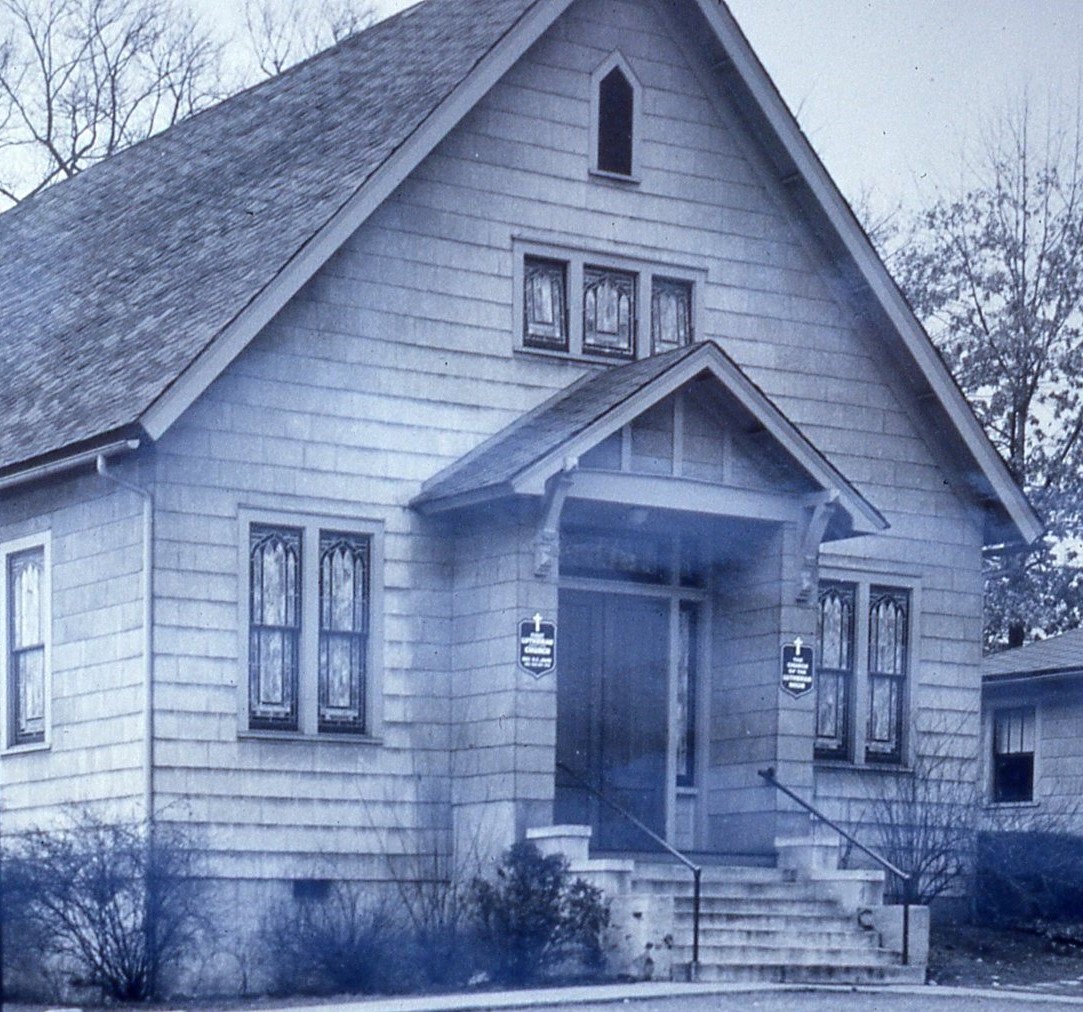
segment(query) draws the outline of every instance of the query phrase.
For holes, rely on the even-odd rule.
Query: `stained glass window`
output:
[[[677,727],[675,736],[677,781],[678,786],[694,786],[695,780],[697,660],[698,650],[698,606],[692,602],[684,601],[680,603],[679,620],[679,665],[677,683]]]
[[[652,354],[657,354],[689,344],[692,340],[692,285],[686,282],[657,277],[652,280],[651,330],[652,334]]]
[[[566,265],[558,261],[527,257],[524,262],[524,345],[568,350],[566,284]]]
[[[868,660],[869,682],[869,699],[866,741],[866,758],[871,761],[898,762],[902,759],[903,731],[903,703],[908,665],[909,613],[909,596],[907,591],[895,588],[871,587],[870,591]]]
[[[819,667],[817,672],[815,753],[818,757],[847,758],[850,751],[850,697],[853,678],[854,623],[856,587],[852,584],[825,582],[820,587],[818,606],[818,623]]]
[[[635,299],[636,279],[634,274],[589,267],[584,267],[584,318],[583,345],[585,351],[630,357],[635,355]]]
[[[321,531],[319,547],[320,571],[319,598],[319,729],[323,731],[357,731],[364,728],[369,602],[370,545],[368,537]]]
[[[598,141],[597,166],[599,170],[628,176],[632,174],[634,106],[634,89],[619,67],[615,67],[600,81],[598,97],[598,117],[597,133]]]
[[[993,736],[993,800],[998,803],[1029,802],[1033,800],[1034,755],[1035,751],[1035,707],[1015,707],[995,710]]]
[[[298,689],[301,622],[301,530],[253,524],[250,531],[249,723],[252,728],[295,730],[298,726]]]
[[[8,556],[8,608],[11,744],[21,744],[43,741],[45,733],[45,643],[44,548],[38,547]]]

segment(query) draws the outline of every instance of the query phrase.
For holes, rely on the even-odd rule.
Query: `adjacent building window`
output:
[[[568,351],[568,342],[566,284],[567,279],[566,264],[548,259],[526,257],[524,263],[524,345]]]
[[[247,728],[254,731],[371,734],[373,729],[374,615],[373,571],[377,554],[377,535],[371,530],[349,530],[314,523],[280,524],[253,522],[248,524],[248,657]]]
[[[583,351],[631,358],[635,356],[636,278],[634,274],[587,266],[584,270],[583,325]]]
[[[873,763],[900,763],[904,760],[907,683],[910,675],[911,593],[909,589],[853,581],[825,580],[820,583],[818,599],[818,651],[814,755],[821,757]]]
[[[43,742],[45,737],[46,677],[46,651],[45,554],[43,545],[8,555],[8,656],[11,729],[10,744]]]
[[[651,353],[657,354],[689,344],[692,340],[692,285],[685,281],[657,277],[652,280],[651,329]]]
[[[854,670],[854,647],[856,587],[848,583],[826,582],[820,586],[818,618],[819,667],[817,671],[815,753],[819,757],[846,758],[850,755],[850,703]]]
[[[1035,740],[1035,707],[996,708],[993,717],[993,752],[992,785],[993,801],[997,803],[1010,803],[1029,802],[1033,800]]]
[[[631,177],[633,168],[634,116],[634,88],[619,66],[615,66],[602,78],[598,87],[597,168],[602,171]]]

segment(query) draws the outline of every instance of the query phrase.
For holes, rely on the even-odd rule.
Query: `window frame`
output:
[[[817,765],[900,771],[911,768],[913,762],[911,732],[913,713],[914,685],[919,682],[921,663],[921,580],[916,575],[875,570],[866,571],[821,564],[814,604],[819,607],[819,587],[825,584],[849,585],[854,588],[854,631],[851,681],[846,720],[848,739],[838,753],[831,755],[815,751],[815,709],[813,716],[813,755]],[[870,605],[873,589],[905,591],[908,599],[907,631],[905,645],[907,664],[900,700],[900,742],[896,758],[878,757],[868,755],[868,721],[870,713],[870,659],[869,655]],[[817,670],[820,657],[820,643],[816,642]]]
[[[619,50],[615,50],[596,67],[590,77],[590,117],[588,163],[588,175],[602,180],[635,185],[640,184],[640,155],[643,124],[643,87],[628,61]],[[627,174],[601,168],[599,164],[600,146],[601,83],[615,69],[619,70],[632,89],[632,104],[631,171]]]
[[[384,523],[378,520],[340,515],[311,514],[243,507],[238,514],[238,668],[238,736],[245,738],[363,742],[379,742],[382,726],[383,642],[383,621]],[[250,541],[253,525],[300,531],[300,616],[296,727],[284,728],[254,726],[250,706]],[[321,596],[320,591],[321,535],[346,536],[367,540],[368,560],[368,605],[362,709],[363,723],[360,727],[330,726],[330,722],[321,722],[320,688]]]
[[[691,344],[702,338],[703,289],[708,278],[705,267],[633,257],[625,253],[609,252],[605,247],[592,249],[560,243],[512,237],[514,349],[517,354],[575,360],[601,364],[621,363],[650,357],[653,353],[654,290],[656,282],[687,285],[690,291],[689,335]],[[589,347],[585,343],[585,272],[590,269],[634,276],[633,347],[631,354]],[[566,346],[547,345],[527,335],[526,281],[528,261],[546,262],[563,266],[565,281]]]
[[[1034,807],[1038,805],[1037,790],[1039,772],[1040,708],[1037,704],[1019,699],[1003,699],[990,706],[987,728],[987,743],[984,752],[989,763],[987,780],[989,805],[995,807]],[[997,782],[997,761],[998,757],[996,736],[997,714],[1028,711],[1031,717],[1032,748],[1031,752],[1007,753],[1003,754],[1030,756],[1030,788],[1029,797],[1025,799],[1002,799],[998,797]]]
[[[0,545],[0,562],[3,578],[0,588],[0,676],[0,712],[2,716],[2,728],[0,732],[0,748],[5,755],[50,749],[52,741],[52,699],[53,693],[52,664],[53,621],[51,532],[46,531],[5,542]],[[11,642],[11,604],[10,559],[22,553],[41,549],[42,555],[42,587],[41,591],[43,640],[43,736],[24,740],[17,740],[13,707],[15,703],[10,660]]]

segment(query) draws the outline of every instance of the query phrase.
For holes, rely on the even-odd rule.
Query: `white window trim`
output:
[[[843,568],[821,564],[818,580],[855,585],[855,610],[854,665],[851,700],[849,756],[844,757],[815,757],[816,765],[876,770],[907,771],[913,768],[913,733],[915,686],[919,684],[920,668],[921,581],[917,577],[863,568]],[[868,649],[870,591],[872,586],[895,588],[908,591],[909,597],[909,614],[907,647],[909,660],[902,703],[902,741],[898,763],[866,759],[867,725],[869,694]]]
[[[693,343],[703,339],[703,294],[708,274],[704,268],[676,262],[652,260],[562,244],[513,238],[513,329],[516,352],[522,354],[611,365],[639,360],[651,356],[651,323],[653,284],[654,278],[685,282],[691,286],[691,322]],[[629,357],[584,349],[583,302],[584,269],[587,265],[636,275],[636,290],[634,355]],[[529,345],[525,339],[525,261],[528,257],[561,262],[566,266],[568,333],[567,350]]]
[[[621,51],[617,50],[612,53],[593,71],[590,81],[590,116],[588,172],[590,176],[619,183],[640,184],[640,157],[643,115],[643,90],[640,81]],[[627,175],[601,169],[598,165],[598,154],[600,107],[600,83],[615,68],[619,68],[632,88],[633,98],[631,173]]]
[[[337,514],[313,514],[243,507],[238,511],[238,733],[240,737],[279,740],[364,743],[379,743],[382,726],[383,642],[383,623],[384,524],[380,521]],[[249,727],[249,647],[250,589],[249,554],[250,530],[253,523],[300,529],[302,537],[300,654],[298,676],[298,728],[287,730],[253,729]],[[366,728],[360,732],[318,730],[318,639],[319,535],[322,530],[370,537],[369,624],[365,695]]]
[[[52,701],[53,691],[52,668],[52,577],[51,532],[46,531],[0,544],[0,571],[2,578],[0,585],[0,713],[3,717],[0,732],[0,746],[4,755],[17,754],[51,749],[52,740]],[[13,721],[9,663],[10,612],[8,562],[10,556],[35,548],[43,549],[43,582],[44,674],[44,736],[43,741],[20,743],[13,742]]]

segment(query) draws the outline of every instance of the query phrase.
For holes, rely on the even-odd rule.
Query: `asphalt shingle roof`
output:
[[[1009,675],[1029,675],[1083,669],[1083,628],[1077,629],[989,656],[983,661],[983,676],[990,677]]]
[[[414,501],[416,505],[505,484],[524,470],[574,437],[635,393],[702,348],[702,343],[689,346],[585,376],[518,419],[428,481]]]
[[[303,63],[83,172],[0,215],[0,342],[5,367],[0,374],[0,468],[9,467],[133,424],[436,108],[531,7],[536,0],[428,0]]]

